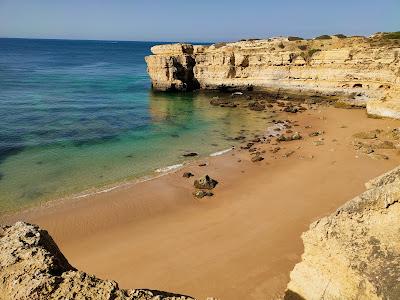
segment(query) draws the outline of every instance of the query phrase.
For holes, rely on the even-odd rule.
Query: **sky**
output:
[[[264,38],[285,35],[298,36],[309,38],[324,34],[368,35],[380,31],[400,31],[400,0],[258,0],[237,1],[233,0],[202,0],[198,1],[182,0],[16,0],[0,0],[0,37],[49,38],[76,39],[157,41],[190,41],[207,42],[232,41],[244,38]]]

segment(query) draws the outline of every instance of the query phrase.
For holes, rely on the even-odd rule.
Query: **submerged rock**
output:
[[[194,187],[198,189],[206,189],[210,190],[214,188],[218,183],[219,182],[214,179],[213,179],[208,175],[204,175],[204,176],[194,181]]]
[[[198,153],[194,152],[188,152],[190,153],[186,153],[181,156],[185,157],[191,157],[198,156]]]
[[[261,102],[254,101],[256,102],[250,102],[248,106],[250,110],[257,111],[263,111],[265,109],[265,105],[260,103]]]

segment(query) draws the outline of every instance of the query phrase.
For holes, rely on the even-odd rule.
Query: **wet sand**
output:
[[[346,110],[329,107],[306,111],[300,114],[287,114],[282,117],[298,121],[298,126],[291,129],[303,134],[304,140],[279,143],[281,150],[274,154],[269,151],[278,145],[260,144],[258,148],[266,150],[263,161],[254,163],[250,161],[251,156],[247,150],[234,150],[221,156],[202,159],[209,164],[203,168],[194,163],[167,175],[144,182],[124,186],[110,191],[79,199],[70,199],[51,206],[19,213],[6,219],[7,222],[22,220],[38,224],[49,231],[70,263],[79,269],[103,278],[116,280],[123,288],[146,288],[164,290],[191,295],[200,299],[215,297],[219,299],[275,299],[283,293],[289,278],[290,271],[300,259],[303,248],[300,236],[314,220],[332,212],[341,205],[364,190],[364,182],[398,165],[400,160],[397,150],[381,150],[390,156],[390,160],[376,160],[356,151],[352,144],[354,133],[378,128],[386,130],[400,126],[400,121],[367,118],[364,110]],[[206,173],[220,182],[214,190],[215,196],[198,199],[192,197],[194,178],[186,179],[181,176],[186,170],[194,173],[196,178]],[[308,133],[321,129],[326,133],[318,137],[309,137]],[[317,146],[312,142],[324,137],[323,145]]]

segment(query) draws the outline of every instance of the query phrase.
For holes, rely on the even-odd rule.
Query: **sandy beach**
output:
[[[19,213],[5,218],[4,222],[11,223],[19,219],[37,224],[49,231],[70,263],[77,268],[103,278],[116,280],[123,288],[146,288],[172,291],[193,296],[200,300],[210,296],[220,299],[275,299],[282,295],[289,280],[289,273],[298,261],[303,250],[301,235],[313,221],[334,211],[341,205],[364,190],[364,182],[398,165],[400,160],[397,150],[385,149],[377,151],[390,159],[375,159],[354,149],[354,133],[376,129],[387,130],[399,127],[400,121],[384,119],[367,118],[365,110],[350,110],[319,106],[315,109],[296,114],[282,113],[280,119],[288,119],[298,126],[291,128],[303,136],[302,140],[277,143],[274,138],[270,143],[256,144],[257,148],[265,159],[258,162],[251,162],[251,154],[246,149],[236,149],[219,156],[202,159],[164,176],[136,184],[130,184],[105,192],[78,199],[67,199],[48,206]],[[193,197],[193,179],[206,174],[219,181],[213,196],[200,199]],[[189,179],[181,177],[188,170],[196,176]],[[323,131],[320,136],[310,137],[309,133]],[[206,161],[206,167],[197,165]]]

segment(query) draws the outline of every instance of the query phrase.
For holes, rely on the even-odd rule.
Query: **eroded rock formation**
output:
[[[288,286],[285,299],[393,299],[400,299],[400,167],[366,183],[367,191],[348,202],[334,213],[313,223],[308,231],[303,234],[304,252],[301,262],[296,265],[290,276],[291,280]]]
[[[233,43],[224,43],[207,46],[195,46],[187,44],[179,44],[155,46],[151,49],[154,55],[146,57],[149,73],[155,90],[164,90],[223,89],[266,89],[279,92],[286,91],[297,92],[322,93],[326,95],[341,94],[354,105],[366,106],[370,114],[389,117],[400,118],[400,40],[387,40],[383,34],[378,34],[371,37],[357,37],[345,38],[341,36],[325,36],[318,39],[308,40],[289,38],[277,38],[265,40],[250,40]]]
[[[120,289],[116,282],[97,278],[82,271],[78,271],[70,265],[48,233],[36,226],[21,222],[19,222],[12,226],[4,226],[0,228],[0,299],[7,300],[85,299],[146,300],[154,299],[161,300],[194,300],[190,297],[157,291],[138,289],[128,290]]]

